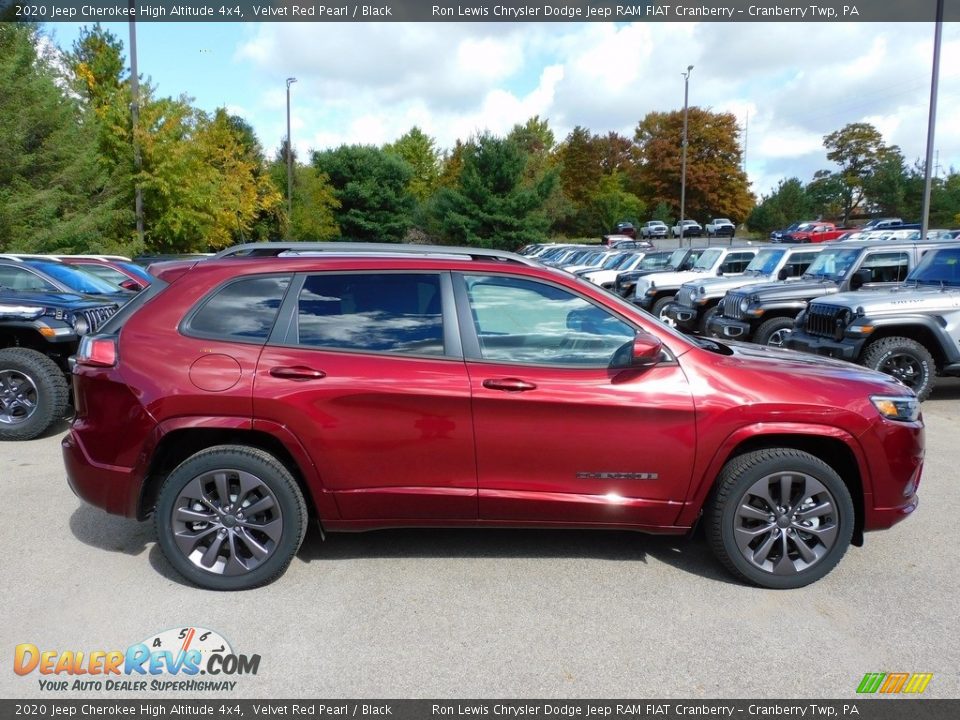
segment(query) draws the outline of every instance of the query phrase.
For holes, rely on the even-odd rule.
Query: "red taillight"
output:
[[[102,335],[100,336],[86,336],[82,338],[76,357],[77,365],[100,367],[114,367],[117,363],[118,357],[116,337]]]

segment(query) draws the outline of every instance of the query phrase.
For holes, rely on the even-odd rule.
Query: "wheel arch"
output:
[[[861,358],[867,347],[878,341],[892,337],[904,337],[915,341],[924,346],[933,357],[938,371],[950,362],[955,362],[960,357],[948,358],[944,350],[944,346],[937,332],[940,328],[934,329],[935,322],[930,318],[923,318],[905,325],[901,319],[896,322],[885,323],[879,322],[875,324],[875,330],[861,352]]]
[[[307,501],[308,513],[311,518],[321,520],[327,517],[339,517],[335,503],[320,486],[316,471],[305,450],[299,442],[284,429],[279,432],[268,424],[252,428],[248,427],[196,425],[178,426],[168,430],[159,439],[151,454],[150,463],[145,473],[137,509],[137,517],[142,520],[152,514],[163,481],[171,471],[190,456],[215,445],[239,445],[257,448],[271,454],[290,472]]]
[[[863,458],[856,449],[855,440],[842,430],[820,426],[803,426],[795,428],[770,428],[768,432],[758,428],[745,428],[730,436],[714,457],[702,478],[701,483],[678,520],[677,524],[692,524],[700,516],[716,489],[721,470],[732,460],[746,453],[773,448],[787,448],[806,452],[828,464],[843,480],[850,492],[856,514],[851,544],[860,547],[863,543],[865,511],[865,492],[864,481],[867,471]]]

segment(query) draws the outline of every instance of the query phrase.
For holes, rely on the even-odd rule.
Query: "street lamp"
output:
[[[288,77],[286,80],[286,101],[287,137],[286,141],[287,169],[287,176],[288,226],[287,236],[289,240],[290,228],[292,221],[292,178],[293,174],[291,132],[290,107],[290,86],[298,80],[294,77]]]
[[[681,190],[679,227],[680,227],[680,246],[683,246],[684,229],[683,225],[685,209],[685,195],[687,154],[688,106],[689,77],[694,66],[689,64],[686,72],[682,73],[685,79],[684,102],[683,122],[682,151]]]

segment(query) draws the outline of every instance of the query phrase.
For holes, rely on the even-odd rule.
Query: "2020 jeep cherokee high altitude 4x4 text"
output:
[[[154,520],[160,546],[172,565],[189,580],[212,589],[243,589],[271,582],[287,568],[312,517],[327,531],[354,531],[397,526],[596,527],[687,534],[702,516],[713,551],[735,575],[765,587],[800,587],[825,575],[864,531],[889,527],[915,510],[923,456],[923,427],[914,393],[888,376],[842,362],[787,351],[690,339],[599,287],[517,256],[488,250],[379,245],[271,244],[235,247],[212,259],[173,265],[79,348],[75,368],[76,416],[62,444],[69,482],[82,498],[113,513]]]

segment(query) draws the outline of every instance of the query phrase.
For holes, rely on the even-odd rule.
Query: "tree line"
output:
[[[909,167],[899,147],[885,144],[881,133],[870,123],[853,123],[824,137],[827,159],[835,163],[838,170],[818,170],[807,184],[795,176],[781,181],[775,190],[760,200],[747,219],[747,226],[752,231],[765,234],[798,221],[819,219],[832,220],[847,225],[857,218],[876,216],[900,217],[906,221],[918,221],[921,216],[925,183],[925,167],[919,160]],[[960,224],[960,174],[951,168],[945,177],[932,177],[929,224],[931,228],[949,228]]]
[[[682,111],[652,112],[639,121],[631,138],[612,131],[598,134],[579,126],[558,141],[547,120],[534,116],[502,136],[483,132],[443,149],[417,126],[387,145],[345,145],[293,158],[292,208],[286,210],[288,149],[284,142],[268,156],[249,123],[224,109],[201,111],[189,97],[163,97],[149,81],[140,80],[139,123],[132,124],[130,77],[120,40],[98,25],[83,29],[69,50],[57,50],[34,25],[0,23],[0,252],[168,253],[215,250],[239,242],[284,239],[430,242],[507,248],[558,237],[595,237],[612,230],[618,221],[675,220],[680,210]],[[857,209],[866,197],[893,202],[901,191],[877,191],[882,179],[896,177],[896,153],[891,150],[868,169],[875,185],[851,186],[846,177],[864,170],[857,157],[837,156],[842,170],[800,186],[801,201],[789,195],[799,181],[788,180],[757,206],[743,168],[739,130],[734,115],[694,107],[689,109],[686,216],[702,220],[725,216],[760,230],[783,219]],[[133,198],[138,187],[143,196],[144,237],[137,234]]]

